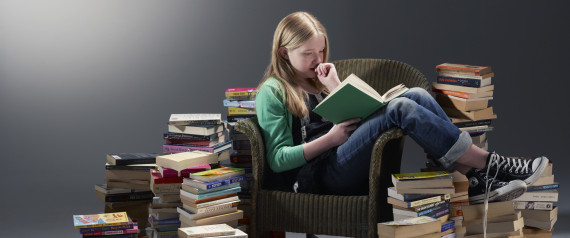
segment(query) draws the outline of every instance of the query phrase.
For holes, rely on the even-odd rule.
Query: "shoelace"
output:
[[[508,168],[509,173],[522,174],[524,174],[529,173],[529,169],[531,160],[527,160],[511,158],[497,155],[494,151],[491,155],[491,159],[497,160],[501,161],[498,164],[502,167],[505,172]]]
[[[489,194],[491,187],[492,184],[495,180],[498,174],[501,165],[498,160],[497,157],[498,157],[494,152],[491,156],[489,163],[489,166],[487,166],[487,170],[485,176],[486,179],[485,184],[485,192],[484,207],[483,228],[483,232],[484,238],[486,238],[487,224],[488,202],[489,198]],[[495,163],[497,167],[494,177],[490,181],[489,177],[490,167],[491,169],[493,163]]]

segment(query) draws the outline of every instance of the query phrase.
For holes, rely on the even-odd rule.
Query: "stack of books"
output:
[[[246,238],[249,236],[242,231],[231,227],[226,224],[217,224],[213,225],[207,225],[191,227],[181,228],[178,231],[178,238],[187,238],[208,237],[212,237],[235,238]]]
[[[551,237],[552,235],[553,227],[557,221],[558,209],[555,202],[558,202],[558,192],[559,184],[554,181],[554,176],[552,172],[553,163],[550,163],[537,181],[527,187],[527,191],[521,196],[513,200],[516,211],[520,211],[524,220],[525,229],[522,230],[526,237]]]
[[[512,201],[506,201],[502,202],[496,202],[488,203],[486,233],[486,237],[523,237],[523,227],[525,222],[521,215],[521,211],[515,211]],[[466,205],[462,207],[464,232],[457,232],[457,237],[474,238],[484,237],[484,218],[485,204],[478,204],[474,205]]]
[[[132,237],[134,238],[138,236],[139,231],[137,223],[132,221],[128,216],[126,212],[118,212],[116,213],[109,213],[85,215],[73,215],[74,227],[79,230],[82,237]]]
[[[469,132],[473,139],[473,143],[479,147],[488,150],[487,138],[485,133],[494,130],[490,122],[498,117],[493,111],[493,107],[489,106],[489,101],[493,99],[493,94],[494,86],[491,81],[494,74],[490,66],[479,66],[462,64],[445,63],[435,66],[438,73],[437,81],[432,84],[432,89],[436,94],[436,100],[451,120],[460,130]]]
[[[228,88],[225,92],[225,98],[223,101],[224,106],[227,107],[228,111],[227,122],[231,125],[240,120],[256,116],[255,109],[255,97],[257,92],[257,88]]]
[[[95,185],[96,196],[104,203],[104,213],[123,212],[127,212],[128,216],[137,222],[140,229],[144,230],[148,225],[147,221],[148,215],[147,209],[154,195],[150,189],[150,184],[149,171],[156,168],[155,164],[157,153],[110,153],[106,155],[106,167],[105,183]]]
[[[251,215],[252,207],[251,198],[251,190],[253,181],[251,145],[249,139],[246,135],[238,131],[233,127],[237,121],[247,118],[255,116],[255,97],[257,92],[257,88],[228,88],[225,93],[225,98],[223,101],[223,105],[228,108],[228,113],[227,120],[229,125],[230,125],[229,136],[232,141],[232,150],[230,153],[230,159],[227,163],[223,164],[230,167],[235,167],[244,168],[246,179],[240,183],[242,191],[238,194],[240,201],[238,208],[244,212],[244,218],[238,221],[240,225],[244,226],[247,232]]]
[[[234,228],[238,227],[238,220],[243,218],[243,211],[237,208],[240,200],[237,194],[241,191],[240,182],[245,179],[244,170],[240,168],[223,167],[191,174],[189,178],[184,179],[180,193],[180,197],[183,205],[177,209],[180,214],[181,227],[190,227],[217,224],[226,224]]]
[[[181,185],[184,178],[189,178],[192,172],[199,172],[211,169],[211,164],[217,164],[218,156],[214,153],[199,151],[191,151],[172,154],[161,155],[156,157],[156,164],[159,170],[152,170],[150,176],[152,176],[151,184],[151,188],[155,195],[153,202],[148,210],[151,215],[148,219],[151,225],[150,229],[147,229],[147,235],[155,237],[173,237],[177,236],[177,230],[181,225],[177,208],[183,205],[180,198]]]
[[[229,159],[229,151],[232,145],[231,140],[227,140],[225,130],[226,124],[221,122],[221,114],[217,113],[208,114],[198,113],[189,113],[185,114],[171,114],[168,124],[168,131],[164,135],[165,143],[163,146],[163,153],[177,153],[198,150],[217,154],[220,161]]]
[[[414,237],[431,238],[437,238],[444,237],[440,231],[442,224],[440,220],[438,219],[425,216],[418,217],[410,218],[400,220],[381,223],[378,223],[377,227],[378,233],[379,238],[410,238]]]
[[[440,236],[446,236],[448,235],[453,236],[455,231],[455,221],[450,219],[450,206],[451,198],[455,191],[452,174],[442,171],[434,171],[432,172],[427,172],[396,174],[392,174],[392,180],[394,187],[388,188],[388,195],[387,202],[393,206],[393,216],[395,221],[417,217],[425,216],[441,220],[441,225]]]

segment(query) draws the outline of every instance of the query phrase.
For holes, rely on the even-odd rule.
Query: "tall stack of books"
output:
[[[382,223],[378,223],[377,227],[378,233],[379,238],[415,238],[419,237],[426,238],[436,238],[445,237],[448,235],[442,235],[441,229],[442,225],[441,221],[438,219],[425,216],[418,217],[410,218]]]
[[[441,220],[441,225],[440,236],[446,236],[448,235],[453,236],[455,231],[455,220],[449,220],[451,195],[455,193],[455,189],[452,175],[443,171],[435,171],[431,172],[408,173],[400,174],[392,174],[393,187],[388,188],[388,195],[387,202],[393,206],[393,215],[395,221],[417,217],[425,216]]]
[[[95,185],[96,196],[105,203],[104,213],[127,212],[128,216],[138,223],[138,227],[143,231],[148,225],[147,221],[148,215],[147,207],[151,202],[154,195],[150,189],[150,184],[149,171],[156,168],[155,164],[157,153],[111,153],[106,155],[106,167],[105,183]]]
[[[163,146],[163,153],[177,153],[191,151],[195,150],[204,151],[217,154],[220,161],[229,159],[229,152],[232,146],[231,140],[228,140],[224,133],[226,124],[221,121],[221,114],[217,113],[208,114],[198,113],[189,113],[185,114],[171,114],[168,125],[168,131],[164,135],[165,143]]]
[[[235,238],[246,238],[249,236],[242,231],[238,229],[233,228],[226,224],[217,224],[213,225],[208,225],[191,227],[181,228],[178,231],[178,238],[189,238],[208,237],[212,237]]]
[[[217,224],[227,224],[234,228],[238,227],[238,220],[243,218],[243,212],[237,208],[240,200],[237,194],[241,191],[240,182],[245,179],[244,170],[241,168],[222,167],[206,171],[191,174],[189,178],[185,178],[182,185],[180,196],[183,206],[177,208],[180,215],[181,227],[190,227]]]
[[[182,181],[185,177],[189,178],[191,172],[199,172],[211,169],[210,164],[218,164],[218,154],[200,151],[191,151],[172,154],[161,155],[156,157],[156,164],[159,169],[151,171],[152,180],[151,181],[151,188],[155,195],[153,202],[149,208],[151,228],[146,232],[155,237],[177,237],[177,231],[180,226],[179,214],[177,208],[182,206],[180,195]]]
[[[513,200],[516,211],[520,211],[524,220],[525,229],[522,230],[525,234],[525,237],[551,237],[552,235],[553,227],[557,221],[558,209],[555,202],[558,202],[558,192],[559,184],[554,181],[554,176],[552,172],[553,163],[549,163],[548,167],[544,171],[536,182],[528,186],[526,192],[519,197]]]
[[[438,73],[437,81],[432,84],[432,89],[436,94],[436,100],[450,118],[453,123],[462,131],[467,131],[471,134],[474,144],[481,148],[488,150],[488,145],[486,132],[492,131],[491,121],[498,117],[493,111],[493,107],[489,105],[489,101],[493,99],[493,94],[494,86],[491,81],[494,74],[490,66],[479,66],[462,64],[444,63],[436,66],[436,70]]]
[[[496,202],[488,203],[486,229],[486,237],[523,237],[523,227],[525,222],[521,215],[521,211],[515,211],[512,201],[506,201],[502,202]],[[463,226],[465,226],[464,233],[457,233],[457,237],[473,238],[484,237],[484,221],[485,204],[477,204],[475,205],[466,205],[462,207],[463,217]]]
[[[227,121],[230,126],[229,136],[232,141],[232,150],[230,156],[230,160],[225,165],[232,167],[236,167],[243,168],[245,171],[246,180],[241,182],[241,187],[242,191],[238,193],[240,200],[238,208],[244,212],[244,218],[239,220],[240,225],[245,226],[245,230],[248,230],[252,210],[251,203],[251,189],[253,181],[251,145],[249,139],[242,133],[238,131],[233,127],[237,121],[255,116],[255,97],[257,92],[257,88],[230,88],[225,91],[225,98],[223,101],[224,106],[227,107],[228,111]]]
[[[81,233],[82,237],[107,237],[111,238],[116,237],[137,237],[139,233],[138,225],[129,218],[126,212],[118,212],[116,213],[108,213],[85,215],[73,215],[74,226]]]

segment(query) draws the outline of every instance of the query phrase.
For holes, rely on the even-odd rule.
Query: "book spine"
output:
[[[518,202],[513,202],[514,206],[514,209],[523,210],[552,210],[553,208],[553,202],[542,202],[524,201],[516,201]]]
[[[83,237],[104,236],[118,235],[125,234],[133,234],[138,233],[138,228],[137,230],[133,229],[125,229],[123,230],[106,231],[102,232],[84,233],[83,232]]]
[[[121,166],[122,165],[142,164],[152,164],[156,163],[156,159],[154,158],[141,158],[139,159],[116,159],[115,161],[115,165]]]
[[[452,85],[469,87],[480,88],[481,86],[481,80],[465,78],[458,78],[448,77],[438,76],[437,78],[437,82],[443,84],[448,84]]]
[[[525,192],[524,194],[517,198],[512,201],[531,201],[550,202],[557,202],[558,200],[558,193],[553,193],[533,192]]]
[[[198,135],[186,134],[180,133],[176,133],[166,132],[162,135],[164,139],[175,140],[203,140],[208,141],[213,140],[218,137],[222,135],[222,133],[216,133],[209,135],[204,136]]]
[[[197,147],[191,146],[171,145],[163,145],[163,152],[166,153],[176,153],[187,152],[195,150],[204,151],[212,153],[214,152],[214,149],[209,147]]]
[[[234,202],[232,203],[228,203],[202,208],[197,209],[196,214],[207,213],[211,212],[225,209],[235,207],[239,204],[238,202]]]
[[[548,190],[557,189],[559,188],[559,184],[548,184],[548,185],[530,186],[528,186],[526,191],[529,192],[539,191]]]
[[[449,203],[443,203],[445,204],[428,209],[425,210],[417,213],[419,218],[419,216],[426,216],[434,218],[438,218],[442,216],[450,214],[449,213]]]
[[[227,121],[230,122],[237,122],[237,121],[253,117],[257,116],[255,115],[228,115],[227,117]]]
[[[447,90],[443,90],[432,88],[432,90],[433,92],[447,95],[454,96],[462,98],[468,99],[472,96],[471,95],[470,93],[462,92]]]
[[[255,101],[237,101],[223,100],[224,106],[227,107],[233,107],[250,108],[255,108]]]
[[[169,124],[172,125],[182,126],[185,125],[215,125],[220,124],[221,120],[178,120],[176,121],[169,121]]]
[[[450,195],[448,194],[445,195],[437,196],[424,199],[411,202],[408,202],[408,207],[416,207],[420,206],[437,202],[450,199]]]
[[[154,184],[160,184],[177,183],[182,183],[183,181],[183,177],[165,177],[167,178],[162,178],[154,179]]]
[[[115,202],[130,201],[151,200],[154,196],[155,195],[151,192],[148,192],[144,193],[138,193],[124,194],[120,194],[106,195],[105,198],[105,202]]]
[[[451,220],[452,221],[447,222],[443,224],[442,224],[441,228],[441,232],[445,232],[446,231],[454,228],[455,226],[455,221]]]
[[[463,127],[484,126],[482,125],[491,125],[492,120],[490,119],[485,119],[487,120],[471,121],[460,122],[452,123],[455,125],[460,128]]]
[[[152,169],[155,169],[156,167],[155,165],[143,166],[135,166],[117,165],[106,165],[105,168],[107,170],[121,170],[140,171],[148,171]],[[150,163],[153,164],[155,163]]]
[[[120,230],[131,229],[135,226],[134,225],[131,221],[130,223],[125,225],[109,226],[100,227],[86,228],[80,228],[79,230],[81,234],[89,233],[102,232]]]

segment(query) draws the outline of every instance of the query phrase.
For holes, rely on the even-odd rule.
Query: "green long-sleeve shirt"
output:
[[[256,95],[256,112],[258,120],[264,139],[268,162],[271,169],[275,172],[281,172],[300,167],[306,163],[303,152],[302,145],[294,145],[292,131],[292,123],[293,119],[292,115],[287,109],[286,103],[283,97],[282,86],[278,79],[274,78],[268,78],[259,89]]]

